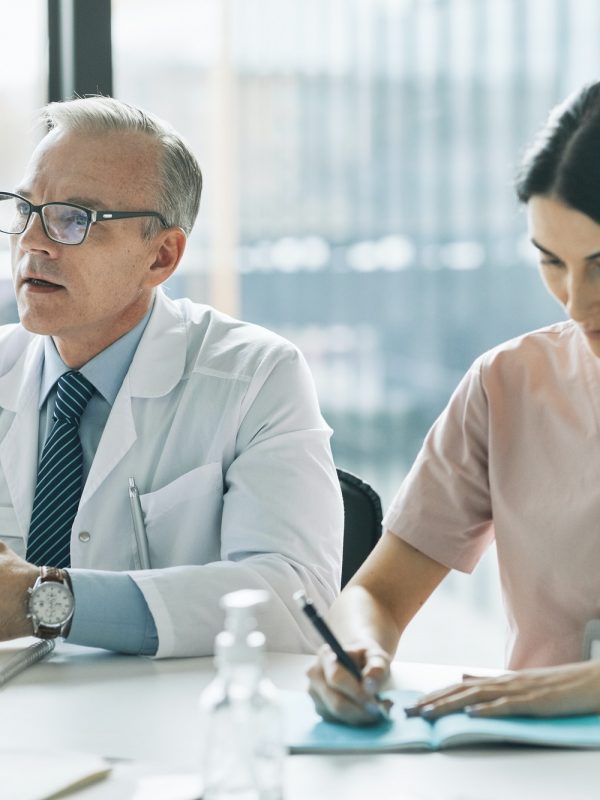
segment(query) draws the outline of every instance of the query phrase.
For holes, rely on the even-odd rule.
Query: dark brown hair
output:
[[[567,205],[585,214],[600,224],[600,81],[585,86],[552,110],[546,123],[525,155],[516,179],[516,189],[519,200],[526,203],[533,195],[554,196]]]

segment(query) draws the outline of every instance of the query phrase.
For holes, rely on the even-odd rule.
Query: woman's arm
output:
[[[367,724],[377,719],[381,713],[373,697],[389,673],[389,666],[404,628],[449,571],[447,567],[426,556],[388,531],[330,609],[327,619],[334,633],[361,669],[363,680],[361,685],[341,666],[330,649],[324,646],[308,673],[310,680],[309,691],[319,712],[324,718],[341,720],[353,724]]]

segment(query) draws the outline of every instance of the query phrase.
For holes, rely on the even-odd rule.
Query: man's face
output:
[[[145,218],[108,221],[93,224],[83,245],[72,246],[55,243],[45,235],[38,215],[34,213],[25,232],[11,236],[12,273],[21,323],[30,331],[53,336],[60,353],[70,366],[79,366],[128,331],[142,318],[150,303],[154,286],[161,282],[152,268],[161,245],[161,235],[145,241],[141,234]],[[158,175],[158,149],[156,143],[144,134],[127,132],[106,132],[95,134],[51,131],[35,150],[23,179],[15,190],[36,205],[53,201],[71,202],[96,210],[156,210],[156,183]]]

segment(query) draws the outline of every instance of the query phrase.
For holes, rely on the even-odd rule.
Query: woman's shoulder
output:
[[[581,347],[585,345],[582,335],[573,320],[565,320],[530,331],[512,338],[492,348],[481,355],[478,360],[484,363],[490,364],[500,359],[522,359],[530,355],[537,358],[545,356],[560,356],[580,351]]]
[[[587,348],[583,335],[573,321],[567,320],[542,327],[515,337],[483,353],[476,361],[474,367],[481,372],[482,377],[498,375],[507,380],[518,380],[520,376],[528,382],[535,376],[539,379],[547,378],[551,375],[564,376],[578,372],[577,365],[588,357]]]

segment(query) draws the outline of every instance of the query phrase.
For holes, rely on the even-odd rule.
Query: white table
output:
[[[0,749],[16,748],[81,750],[118,759],[112,777],[73,795],[84,800],[130,800],[140,773],[193,772],[199,765],[200,727],[197,699],[213,674],[212,659],[150,660],[59,643],[51,659],[31,667],[0,690]],[[600,752],[504,747],[490,748],[461,748],[438,753],[387,754],[362,756],[289,756],[286,765],[286,800],[317,800],[321,798],[417,800],[577,800],[599,797]],[[427,691],[460,678],[462,668],[396,662],[393,667],[394,683],[400,687]],[[304,673],[310,657],[277,654],[269,656],[269,675],[280,688],[301,689],[306,685]]]

